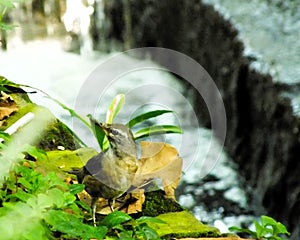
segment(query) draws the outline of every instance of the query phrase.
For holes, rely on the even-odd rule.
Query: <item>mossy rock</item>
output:
[[[56,150],[60,147],[62,147],[67,150],[75,150],[83,146],[85,146],[84,145],[78,137],[63,123],[57,119],[47,126],[41,137],[41,141],[36,146],[47,151]]]
[[[151,222],[149,225],[156,230],[160,237],[164,239],[184,238],[188,237],[192,238],[209,237],[220,237],[222,236],[220,232],[217,228],[206,225],[197,220],[190,212],[186,211],[179,212],[173,212],[162,214],[156,217],[157,218],[165,222],[164,224]]]
[[[71,170],[73,167],[79,168],[83,167],[89,159],[98,154],[96,150],[92,148],[81,148],[73,151],[69,150],[65,150],[61,151],[60,150],[52,151],[48,151],[46,152],[47,156],[46,158],[40,159],[37,160],[37,169],[41,172],[47,173],[52,171],[60,173],[63,172],[65,177],[66,175],[65,171]]]
[[[164,191],[160,190],[155,190],[157,191],[146,192],[145,195],[145,202],[143,203],[142,212],[141,214],[145,216],[149,216],[154,217],[165,213],[172,212],[179,212],[185,210],[182,206],[172,199],[166,197]]]

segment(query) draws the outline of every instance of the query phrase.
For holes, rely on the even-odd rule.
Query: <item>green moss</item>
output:
[[[161,189],[157,191],[147,192],[146,195],[145,193],[146,199],[143,205],[142,214],[142,215],[149,216],[157,216],[164,213],[173,212],[178,212],[183,210],[183,209],[177,202],[172,199],[168,198],[166,198],[164,193]]]
[[[96,150],[92,148],[80,148],[80,149],[73,151],[69,150],[59,151],[60,150],[52,151],[48,151],[46,152],[47,156],[46,158],[36,160],[36,167],[37,171],[42,172],[40,173],[46,174],[50,172],[56,172],[62,179],[66,178],[66,171],[71,169],[75,167],[80,168],[84,166],[88,160],[97,154],[98,154]]]
[[[37,146],[42,149],[47,150],[45,151],[57,150],[59,146],[63,146],[65,149],[70,150],[75,150],[83,146],[84,145],[76,135],[63,123],[57,119],[47,126],[42,136],[41,135],[41,140],[38,144]]]
[[[156,217],[165,222],[165,224],[149,223],[150,226],[156,230],[161,237],[165,239],[178,238],[191,237],[195,238],[202,237],[220,237],[221,235],[220,231],[216,228],[206,225],[197,220],[192,214],[187,211],[183,211],[179,212],[174,212],[163,214]]]
[[[55,167],[59,167],[61,169],[67,170],[71,170],[71,168],[76,167],[80,168],[84,166],[89,159],[98,154],[96,150],[92,148],[83,148],[73,151],[68,150],[60,151],[48,151],[47,154],[48,158],[48,162]]]

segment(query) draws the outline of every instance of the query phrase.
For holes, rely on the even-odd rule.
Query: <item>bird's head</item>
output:
[[[132,133],[130,129],[126,126],[122,124],[111,124],[99,123],[99,126],[102,128],[106,135],[109,141],[111,148],[120,154],[125,153],[129,155],[137,156],[136,155],[136,151],[137,153],[135,141]]]

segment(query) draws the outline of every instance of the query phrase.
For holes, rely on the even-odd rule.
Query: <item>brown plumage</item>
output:
[[[124,194],[130,187],[134,178],[135,173],[138,167],[137,152],[136,146],[133,135],[129,128],[121,124],[106,124],[95,122],[97,124],[103,129],[109,141],[110,145],[107,151],[100,153],[89,160],[83,168],[68,172],[77,175],[78,182],[84,184],[86,190],[92,198],[91,206],[93,211],[93,220],[95,224],[95,221],[96,202],[99,197],[107,198],[112,209],[113,208],[114,202],[117,198]]]

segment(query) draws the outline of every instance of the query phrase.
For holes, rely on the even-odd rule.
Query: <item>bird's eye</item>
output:
[[[111,129],[110,132],[112,135],[118,135],[119,133],[117,130],[113,129]]]

